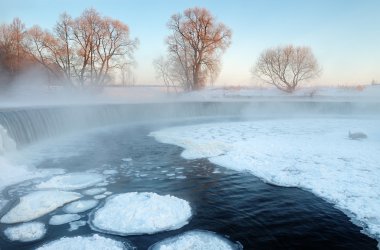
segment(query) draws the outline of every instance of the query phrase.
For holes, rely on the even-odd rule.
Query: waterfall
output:
[[[1,147],[0,151],[8,150],[14,147],[14,141],[19,147],[42,139],[80,130],[84,130],[108,125],[138,122],[151,122],[168,119],[178,119],[200,117],[222,117],[231,116],[240,118],[257,117],[283,117],[287,118],[299,115],[367,115],[380,114],[380,105],[376,103],[331,102],[322,102],[300,101],[287,102],[269,101],[258,101],[254,102],[190,102],[168,103],[124,104],[76,106],[0,109],[0,133]]]

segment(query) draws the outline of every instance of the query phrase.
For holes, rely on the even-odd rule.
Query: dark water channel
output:
[[[124,237],[100,234],[120,240],[127,240],[139,249],[146,249],[156,242],[192,229],[204,229],[228,236],[233,241],[238,241],[247,249],[377,249],[377,242],[360,232],[360,228],[352,223],[346,215],[325,201],[309,192],[294,188],[286,188],[267,184],[248,173],[232,171],[212,164],[207,159],[189,160],[181,158],[182,149],[172,145],[158,143],[153,137],[148,136],[149,132],[158,128],[149,125],[120,127],[100,131],[91,137],[87,147],[78,144],[79,154],[52,160],[47,159],[39,164],[39,168],[62,168],[70,171],[84,171],[95,168],[112,168],[118,171],[113,180],[106,188],[115,194],[124,192],[141,191],[155,192],[159,194],[170,194],[189,201],[195,214],[187,225],[177,230],[148,235]],[[51,214],[36,220],[46,223],[48,229],[45,237],[41,240],[30,243],[17,243],[8,241],[1,232],[0,245],[0,249],[33,249],[47,242],[66,236],[88,235],[94,233],[88,224],[73,231],[68,231],[70,225],[52,226],[47,225]],[[17,186],[6,190],[10,196],[18,187]],[[0,224],[0,231],[5,229],[6,225]],[[57,214],[62,213],[59,209],[52,213]],[[87,213],[81,213],[86,220]],[[124,159],[131,158],[131,162]],[[77,150],[74,144],[73,151]]]

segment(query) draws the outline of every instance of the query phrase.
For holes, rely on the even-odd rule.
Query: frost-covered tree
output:
[[[307,47],[288,45],[289,46],[272,48],[265,50],[260,56],[255,66],[252,71],[252,73],[260,78],[267,83],[273,85],[279,89],[286,92],[291,93],[298,87],[300,83],[305,82],[318,76],[321,70],[315,57],[312,52],[311,48]]]
[[[168,57],[162,61],[161,67],[155,67],[160,70],[164,69],[170,72],[164,72],[163,78],[171,79],[183,86],[185,90],[194,90],[203,88],[206,84],[218,75],[220,68],[221,55],[230,46],[232,33],[231,30],[222,23],[216,21],[215,17],[206,9],[202,8],[190,8],[181,13],[173,15],[168,22],[168,27],[171,32],[166,41],[168,48]]]

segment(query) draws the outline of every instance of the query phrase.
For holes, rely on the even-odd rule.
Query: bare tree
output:
[[[1,62],[2,66],[8,70],[12,76],[18,73],[27,67],[31,62],[30,58],[26,52],[24,48],[25,38],[26,33],[25,24],[18,18],[14,18],[11,24],[2,24],[0,27],[0,42]]]
[[[165,68],[176,71],[176,74],[171,74],[172,77],[176,75],[175,80],[187,90],[193,90],[203,88],[210,79],[214,79],[219,73],[221,56],[224,51],[228,48],[231,42],[231,30],[221,23],[217,23],[215,19],[207,9],[201,8],[192,8],[184,11],[184,14],[177,14],[172,16],[168,24],[168,28],[173,32],[167,39],[166,42],[168,46],[168,60],[171,65]]]
[[[255,67],[253,68],[252,73],[256,75],[266,82],[274,86],[283,91],[290,93],[294,91],[298,87],[300,83],[317,77],[321,71],[318,65],[317,61],[309,47],[296,47],[292,45],[290,45],[283,47],[278,47],[265,50],[260,56]]]
[[[161,56],[153,61],[153,65],[156,71],[157,77],[158,78],[163,80],[166,87],[166,91],[169,92],[169,91],[172,86],[177,94],[176,80],[177,82],[179,78],[181,82],[185,82],[187,80],[183,79],[180,79],[180,77],[184,75],[185,74],[178,74],[179,71],[177,69],[173,69],[174,64],[170,60],[166,60],[165,58]]]
[[[56,25],[53,33],[43,30],[37,26],[32,27],[28,32],[28,39],[27,47],[29,52],[36,60],[51,72],[55,72],[58,77],[64,76],[66,81],[73,85],[76,84],[82,87],[86,85],[97,86],[102,86],[111,80],[112,73],[124,66],[133,62],[133,52],[137,47],[138,43],[137,39],[130,39],[128,26],[117,20],[101,16],[95,9],[89,9],[84,11],[80,17],[73,19],[65,13],[61,15],[59,20]]]

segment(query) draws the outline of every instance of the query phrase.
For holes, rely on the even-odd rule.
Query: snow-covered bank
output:
[[[106,86],[102,89],[96,91],[79,89],[66,89],[62,87],[48,88],[48,87],[25,89],[5,95],[1,96],[0,108],[27,107],[52,106],[100,104],[146,103],[150,103],[192,101],[221,101],[264,98],[285,98],[289,99],[302,98],[342,99],[350,100],[354,99],[359,100],[365,100],[372,99],[376,101],[380,96],[380,85],[336,86],[318,86],[302,87],[298,89],[293,93],[288,93],[279,90],[271,86],[258,87],[246,85],[242,86],[221,86],[207,87],[199,91],[185,92],[179,88],[177,94],[172,88],[168,93],[166,87],[157,85],[143,86],[136,85],[127,87],[117,86]]]
[[[183,157],[190,159],[207,157],[213,163],[239,171],[248,171],[268,182],[283,186],[302,187],[335,204],[340,209],[348,214],[356,222],[360,222],[366,232],[380,241],[380,165],[380,120],[326,119],[297,119],[292,120],[271,120],[229,123],[220,123],[170,128],[151,133],[159,142],[174,144],[184,148]],[[348,139],[348,130],[366,132],[368,139],[359,141]]]

